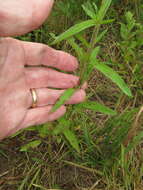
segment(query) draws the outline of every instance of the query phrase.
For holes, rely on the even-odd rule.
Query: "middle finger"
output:
[[[63,89],[72,88],[78,85],[79,79],[80,78],[71,74],[67,74],[60,72],[57,71],[49,68],[39,67],[29,67],[25,68],[26,79],[28,84],[29,88],[43,88],[47,87],[52,88],[56,88]]]

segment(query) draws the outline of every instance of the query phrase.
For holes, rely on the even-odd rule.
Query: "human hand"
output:
[[[21,129],[25,128],[29,126],[41,124],[46,122],[55,120],[62,116],[66,112],[66,108],[63,104],[56,112],[50,113],[53,104],[54,104],[64,91],[65,89],[74,87],[78,84],[79,78],[71,74],[66,74],[52,69],[48,67],[56,68],[64,71],[71,72],[76,70],[78,66],[77,60],[72,56],[64,52],[55,50],[45,45],[36,43],[26,42],[19,41],[11,38],[0,39],[0,139],[10,135]],[[85,92],[82,88],[76,92],[66,104],[73,104],[81,102],[85,99]],[[32,102],[32,97],[30,91],[32,88],[36,89],[38,99],[37,108],[31,108]],[[60,89],[58,90],[50,89],[52,88]]]
[[[0,2],[0,36],[15,36],[19,35],[24,34],[33,30],[39,27],[45,20],[49,14],[53,4],[54,0],[5,0]]]

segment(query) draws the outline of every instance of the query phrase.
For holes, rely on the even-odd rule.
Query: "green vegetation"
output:
[[[81,85],[88,80],[87,100],[81,104],[68,107],[68,112],[62,118],[57,121],[40,126],[32,127],[13,136],[0,144],[0,165],[2,165],[0,172],[0,189],[4,190],[8,189],[15,190],[87,190],[143,190],[143,153],[142,149],[143,137],[143,68],[143,2],[140,0],[104,0],[89,0],[57,0],[55,4],[54,10],[48,21],[39,29],[19,38],[25,40],[44,43],[71,53],[77,57],[80,63],[80,67],[77,73],[81,78]],[[72,95],[75,89],[68,89],[55,105],[52,111],[56,110],[60,106]]]

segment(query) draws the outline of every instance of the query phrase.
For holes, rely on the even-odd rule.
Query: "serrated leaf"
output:
[[[63,131],[63,133],[66,138],[74,149],[78,152],[80,152],[79,143],[77,138],[76,137],[76,136],[73,131],[72,131],[68,129],[67,129]]]
[[[22,152],[26,152],[27,151],[31,148],[35,148],[39,146],[41,144],[41,140],[36,140],[31,142],[30,142],[27,144],[21,147],[20,151]]]
[[[99,112],[110,115],[116,115],[117,113],[117,112],[109,108],[108,107],[97,102],[90,101],[86,101],[88,102],[81,103],[78,105],[77,106],[78,108],[82,108],[89,109],[93,111]]]
[[[132,94],[130,89],[118,73],[108,66],[106,64],[102,63],[97,63],[96,61],[95,68],[105,75],[107,77],[111,79],[124,93],[130,97],[132,97]]]
[[[56,38],[52,44],[52,45],[57,43],[61,42],[61,41],[66,39],[84,30],[95,25],[95,20],[89,19],[91,20],[87,20],[73,26],[63,33]]]
[[[70,88],[68,89],[62,94],[57,102],[53,107],[51,111],[52,112],[54,112],[63,105],[64,105],[67,100],[69,100],[70,97],[74,94],[75,90],[75,89]]]

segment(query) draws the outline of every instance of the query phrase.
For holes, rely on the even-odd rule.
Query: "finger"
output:
[[[48,16],[52,7],[53,3],[53,0],[28,0],[11,0],[13,1],[7,0],[3,0],[5,1],[1,1],[0,8],[0,36],[15,36],[27,33],[40,26],[45,20]]]
[[[65,104],[77,104],[82,102],[85,101],[86,98],[86,94],[84,90],[81,89],[76,92],[75,93]]]
[[[69,74],[62,73],[48,68],[41,67],[37,68],[26,68],[25,71],[26,76],[28,85],[29,85],[29,88],[45,88],[45,87],[65,89],[68,88],[72,88],[78,84],[79,78],[76,76]]]
[[[46,88],[42,88],[40,89],[36,89],[37,99],[37,106],[43,106],[52,105],[56,103],[56,102],[64,92],[66,90],[55,90]],[[75,93],[66,103],[67,104],[76,104],[81,102],[85,100],[86,95],[84,90],[81,89],[76,92]],[[29,107],[31,107],[32,103],[32,96],[30,96],[31,101],[29,103]]]
[[[69,54],[62,51],[54,50],[54,49],[49,47],[46,45],[38,43],[24,42],[22,42],[25,51],[26,63],[28,65],[41,65],[53,67],[61,70],[68,71],[74,71],[76,70],[78,66],[78,62],[77,59]]]
[[[86,82],[85,81],[81,87],[81,89],[86,90],[88,87],[88,83]]]
[[[66,110],[66,107],[65,106],[61,106],[58,110],[53,113],[50,113],[50,112],[52,108],[52,106],[47,106],[43,107],[31,109],[28,111],[26,116],[21,126],[21,128],[25,128],[29,126],[31,126],[43,124],[47,122],[56,120],[65,114]]]

